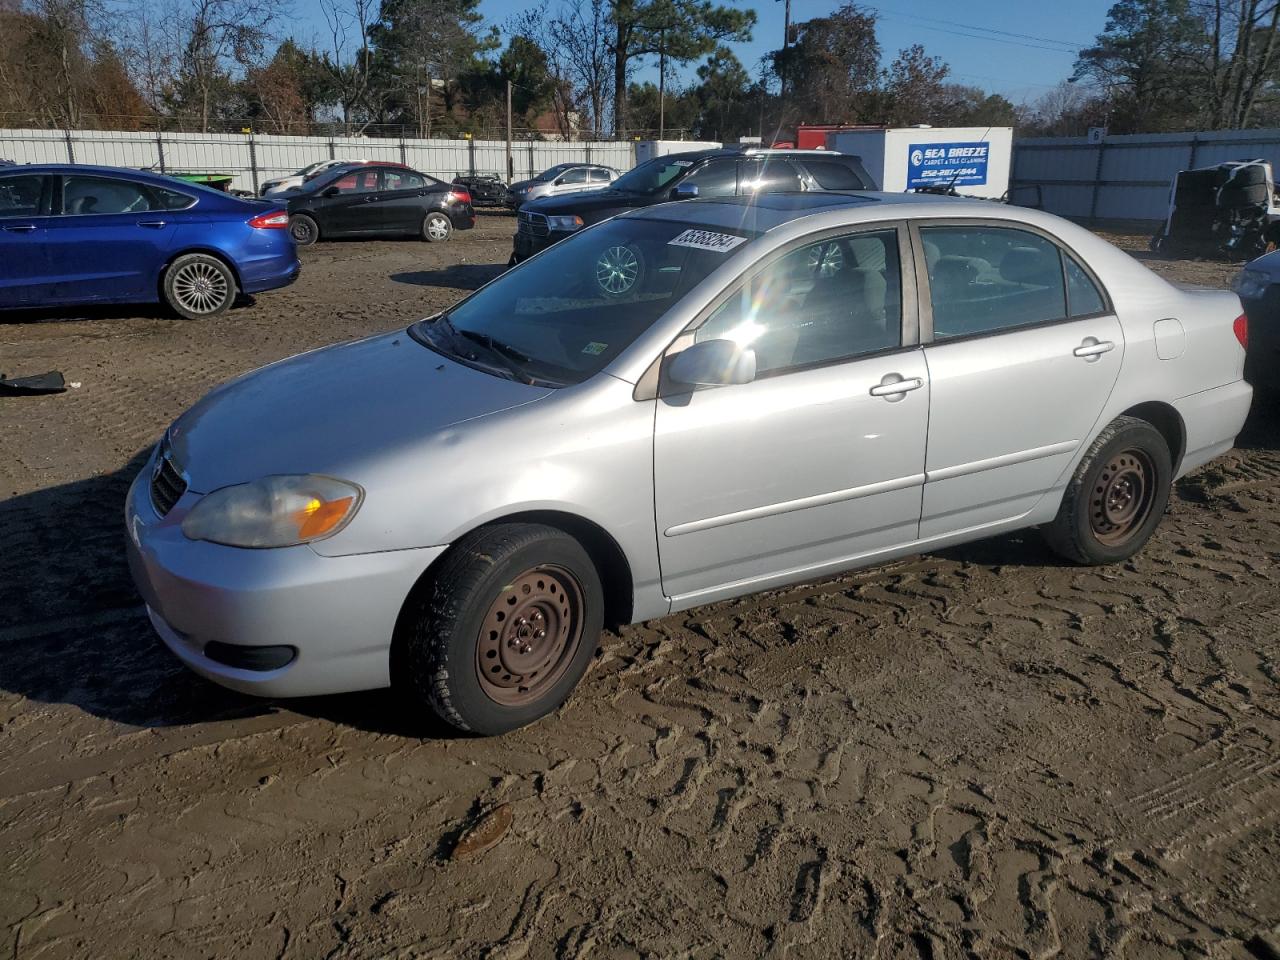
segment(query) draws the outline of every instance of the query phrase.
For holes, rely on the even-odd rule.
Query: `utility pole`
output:
[[[512,106],[513,84],[509,79],[506,85],[506,181],[508,185],[513,181],[512,130]]]
[[[785,51],[789,45],[790,39],[790,28],[791,0],[783,0],[784,6],[784,38],[782,48]],[[780,97],[785,96],[786,89],[785,82],[785,76],[780,78]]]
[[[665,124],[665,27],[660,32],[659,48],[660,68],[659,87],[660,111],[659,122],[659,140],[664,140]]]

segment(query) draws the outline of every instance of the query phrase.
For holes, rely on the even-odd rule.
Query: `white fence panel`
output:
[[[1239,159],[1267,158],[1280,169],[1280,130],[1263,130],[1131,135],[1105,137],[1101,143],[1090,144],[1085,138],[1043,138],[1015,140],[1011,199],[1016,203],[1038,207],[1063,216],[1081,219],[1113,219],[1160,220],[1166,217],[1171,181],[1179,171]]]
[[[131,168],[152,168],[169,172],[214,172],[234,174],[233,189],[255,191],[266,178],[287,175],[315,161],[329,158],[401,162],[445,181],[468,172],[503,176],[506,164],[506,141],[476,141],[433,139],[393,139],[358,137],[307,137],[268,135],[42,130],[0,130],[0,157],[22,163],[80,163]],[[516,179],[528,178],[559,162],[598,162],[624,171],[634,165],[634,144],[626,142],[528,141],[512,143],[512,163]]]

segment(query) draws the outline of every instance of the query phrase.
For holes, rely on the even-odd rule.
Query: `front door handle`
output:
[[[1102,354],[1112,351],[1115,347],[1114,341],[1100,341],[1093,337],[1086,337],[1078,347],[1073,350],[1074,356],[1086,359],[1086,362],[1095,362],[1099,360]]]
[[[144,227],[155,229],[164,228],[167,224],[167,222],[163,220],[148,220],[146,221],[139,221],[137,225]]]
[[[19,233],[28,233],[36,231],[36,226],[31,224],[19,224],[17,225],[8,225],[3,228],[8,232]]]
[[[879,384],[870,388],[869,392],[871,396],[885,398],[890,402],[895,402],[904,399],[906,393],[919,389],[925,384],[922,378],[903,378],[900,374],[892,373],[885,376]]]

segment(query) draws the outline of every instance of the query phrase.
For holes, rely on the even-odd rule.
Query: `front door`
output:
[[[1003,522],[1024,516],[1057,484],[1082,444],[1089,442],[1119,372],[1124,345],[1121,327],[1100,287],[1070,254],[1039,233],[1006,227],[975,224],[922,227],[919,234],[926,261],[933,340],[924,349],[932,390],[921,537],[928,538]]]
[[[36,305],[47,300],[49,267],[46,244],[49,176],[10,173],[0,177],[0,298],[0,307]]]
[[[164,209],[163,196],[182,198],[180,193],[158,190],[136,182],[107,176],[66,175],[61,178],[61,203],[54,204],[62,213],[49,219],[48,247],[54,286],[50,298],[60,303],[96,301],[150,300],[156,297],[161,269],[167,257],[174,232],[176,212]]]
[[[657,402],[654,449],[657,534],[664,592],[680,607],[846,568],[858,556],[915,540],[918,530],[929,402],[928,372],[916,338],[913,285],[909,274],[904,298],[905,229],[880,227],[803,244],[776,258],[730,294],[692,334],[684,334],[673,351],[693,340],[731,339],[754,347],[758,373],[753,383],[691,390],[665,385]]]
[[[371,223],[368,204],[377,195],[379,175],[376,169],[360,168],[341,176],[322,192],[326,193],[333,188],[337,188],[336,195],[323,197],[314,210],[323,236],[334,237],[359,235],[377,232],[376,226]]]

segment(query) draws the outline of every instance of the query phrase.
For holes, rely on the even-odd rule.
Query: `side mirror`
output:
[[[669,195],[671,200],[687,200],[696,198],[700,192],[696,184],[678,184],[671,190]]]
[[[329,198],[339,195],[341,191],[336,185],[331,185],[324,190],[321,195],[322,197]]]
[[[754,350],[731,340],[716,339],[695,343],[675,356],[668,369],[669,378],[678,383],[692,386],[746,384],[756,378],[756,355]]]

